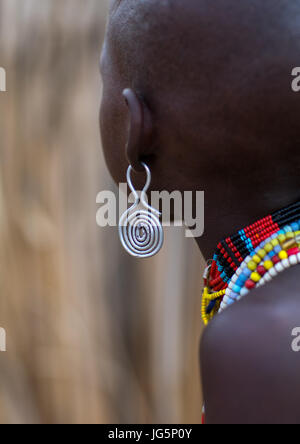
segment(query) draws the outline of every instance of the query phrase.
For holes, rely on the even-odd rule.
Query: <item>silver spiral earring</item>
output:
[[[130,165],[127,172],[127,181],[136,202],[121,216],[119,224],[119,234],[121,242],[125,250],[132,256],[140,258],[148,258],[157,254],[162,248],[164,240],[164,235],[162,226],[159,219],[161,215],[160,212],[149,205],[146,200],[147,196],[146,194],[151,184],[151,174],[150,170],[146,164],[142,163],[147,175],[147,180],[140,197],[134,187],[131,178],[132,168]]]

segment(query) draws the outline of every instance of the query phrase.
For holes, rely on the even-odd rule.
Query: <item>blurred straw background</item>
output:
[[[154,259],[140,262],[128,257],[120,248],[116,228],[100,229],[96,224],[96,194],[103,189],[116,190],[106,170],[101,151],[98,129],[98,113],[101,91],[98,63],[107,12],[107,0],[0,0],[0,64],[7,72],[7,92],[0,95],[0,324],[7,332],[7,353],[0,353],[0,423],[199,423],[201,414],[201,399],[198,364],[198,348],[200,333],[201,258],[194,241],[185,239],[183,230],[167,229],[164,251]]]

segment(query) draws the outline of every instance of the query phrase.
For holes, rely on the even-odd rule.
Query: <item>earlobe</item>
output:
[[[142,164],[143,156],[151,154],[148,149],[151,145],[152,132],[152,121],[150,112],[147,107],[132,89],[126,89],[122,92],[129,110],[129,129],[128,140],[126,148],[126,155],[129,163],[136,172],[144,172],[144,168]]]

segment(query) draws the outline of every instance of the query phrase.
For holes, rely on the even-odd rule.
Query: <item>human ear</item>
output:
[[[122,92],[128,108],[129,116],[129,127],[128,138],[126,148],[126,156],[129,163],[136,172],[143,172],[144,168],[142,164],[143,158],[152,154],[152,144],[153,130],[152,117],[150,111],[147,106],[137,94],[131,89],[126,89]]]

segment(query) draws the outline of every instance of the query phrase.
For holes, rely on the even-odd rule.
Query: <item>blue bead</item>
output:
[[[252,271],[247,268],[249,267],[246,267],[242,273],[242,275],[246,277],[246,280],[251,276],[252,272]]]
[[[228,306],[232,305],[235,301],[236,300],[228,299],[227,304]]]
[[[284,229],[285,233],[291,232],[292,230],[291,226],[287,225]]]
[[[232,291],[229,292],[228,295],[231,299],[236,300],[238,296],[238,293],[237,293],[232,290]]]
[[[278,254],[282,251],[282,248],[279,246],[281,245],[278,245],[274,247],[274,251],[277,255]]]
[[[293,231],[299,231],[299,225],[296,221],[295,223],[292,223],[291,226]]]
[[[247,280],[248,278],[245,276],[241,275],[238,279],[236,283],[236,285],[242,288]]]
[[[241,287],[236,285],[233,287],[233,292],[237,294],[239,294],[241,290]]]

